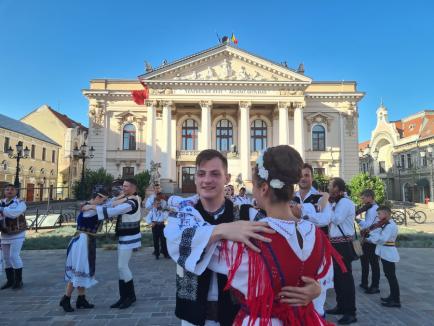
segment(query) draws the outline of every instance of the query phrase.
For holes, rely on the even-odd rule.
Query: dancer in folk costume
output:
[[[96,210],[88,210],[86,211],[81,211],[77,218],[77,234],[73,237],[68,246],[65,270],[65,280],[67,283],[65,293],[59,304],[63,308],[65,312],[70,312],[74,311],[70,303],[72,293],[75,287],[78,291],[78,295],[76,305],[76,309],[87,309],[94,308],[94,305],[89,303],[86,299],[85,294],[85,290],[91,287],[97,283],[95,276],[96,248],[96,234],[101,228],[104,220],[98,217]],[[101,190],[89,201],[83,205],[101,205],[107,200],[108,195],[105,191]]]
[[[218,325],[227,326],[232,325],[240,307],[230,294],[223,289],[227,283],[227,275],[206,269],[206,262],[199,274],[196,268],[201,267],[200,262],[205,262],[204,257],[211,255],[217,245],[217,240],[224,239],[243,242],[248,246],[257,250],[251,239],[263,241],[270,240],[259,233],[275,232],[264,222],[236,221],[240,219],[254,219],[257,215],[252,209],[234,206],[233,202],[224,196],[224,187],[230,179],[227,169],[227,160],[220,152],[213,150],[204,150],[196,157],[196,176],[195,181],[198,195],[187,199],[175,196],[170,197],[168,201],[169,207],[178,209],[180,215],[170,215],[165,231],[170,256],[177,264],[177,271],[176,316],[182,319],[182,325]],[[304,287],[295,289],[285,288],[286,294],[294,304],[302,304],[310,301],[317,296],[320,290],[319,284],[314,279],[309,279]],[[198,212],[197,218],[187,213],[184,209]]]
[[[374,294],[380,292],[379,287],[380,275],[379,258],[375,253],[376,245],[366,240],[371,228],[375,227],[379,221],[377,215],[378,206],[375,202],[375,195],[374,191],[370,189],[366,189],[361,194],[361,200],[363,204],[356,212],[356,221],[357,221],[361,230],[360,233],[361,233],[363,254],[360,258],[362,270],[361,282],[359,286],[364,289],[366,294]],[[371,266],[372,280],[370,287],[368,284],[369,270]],[[364,213],[364,219],[357,218],[357,216],[358,216]]]
[[[395,307],[399,308],[401,307],[399,286],[395,271],[395,265],[400,259],[395,243],[398,233],[398,228],[395,222],[391,218],[391,209],[386,206],[381,206],[377,209],[379,220],[371,229],[368,236],[367,241],[376,244],[375,254],[381,258],[384,273],[388,281],[390,289],[390,296],[383,298],[381,298],[383,307]]]
[[[329,325],[315,310],[309,296],[303,296],[305,301],[299,306],[289,306],[295,302],[290,292],[298,290],[302,292],[304,286],[312,280],[324,277],[332,266],[332,253],[336,254],[336,258],[345,270],[343,263],[323,233],[310,222],[295,218],[288,203],[293,194],[293,186],[300,178],[302,162],[300,155],[289,146],[277,146],[266,150],[258,159],[253,178],[253,194],[259,207],[265,210],[270,217],[263,218],[260,222],[265,223],[275,232],[262,233],[263,241],[237,242],[222,240],[225,233],[203,220],[202,216],[193,206],[181,205],[176,220],[169,224],[168,234],[180,227],[185,232],[193,232],[197,238],[195,254],[188,257],[186,263],[194,273],[201,274],[206,268],[228,276],[226,287],[242,303],[233,324],[238,325]],[[315,298],[320,292],[321,287],[317,283]],[[201,251],[200,259],[193,257]],[[201,249],[198,240],[202,238]],[[226,230],[231,231],[226,225]]]
[[[122,189],[122,195],[112,202],[112,207],[108,207],[103,205],[85,205],[82,210],[96,210],[99,218],[102,219],[112,218],[117,216],[116,230],[116,234],[119,238],[118,243],[118,263],[120,299],[110,307],[124,309],[129,307],[136,301],[136,297],[134,287],[133,276],[129,266],[129,262],[132,255],[133,249],[141,247],[141,238],[140,227],[141,215],[140,206],[141,200],[137,193],[137,182],[133,179],[127,179],[123,182]]]
[[[17,197],[17,190],[13,184],[7,184],[4,189],[5,198],[0,201],[0,219],[1,245],[3,256],[7,281],[0,289],[2,290],[7,288],[20,289],[23,287],[22,276],[23,263],[20,254],[21,249],[25,238],[27,223],[26,224],[25,213],[27,208],[25,202]]]

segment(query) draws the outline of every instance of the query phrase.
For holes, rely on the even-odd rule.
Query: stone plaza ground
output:
[[[165,259],[155,260],[151,253],[153,248],[143,248],[134,254],[130,264],[134,273],[137,298],[136,304],[127,310],[110,309],[109,305],[117,300],[117,282],[116,251],[102,250],[98,249],[97,258],[97,278],[100,282],[88,291],[89,300],[96,305],[96,309],[75,311],[66,315],[58,304],[64,290],[63,273],[65,250],[24,251],[22,255],[25,263],[24,276],[24,288],[20,291],[6,290],[0,291],[0,325],[123,325],[180,325],[179,320],[174,316],[175,294],[175,265],[171,260]],[[403,307],[399,309],[383,308],[380,304],[380,295],[366,295],[357,287],[357,303],[359,323],[353,325],[400,325],[423,326],[434,325],[434,249],[399,249],[402,260],[398,265],[397,274],[400,283]],[[388,294],[387,282],[382,275],[381,284],[381,295],[385,296]],[[354,262],[356,285],[360,282],[360,263]],[[334,306],[333,291],[329,291],[328,306]],[[330,316],[330,321],[336,321],[334,317]],[[73,297],[74,305],[76,293]],[[3,283],[4,276],[0,279]]]

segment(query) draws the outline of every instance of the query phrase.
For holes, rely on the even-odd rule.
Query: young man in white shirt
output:
[[[369,234],[370,228],[374,228],[378,222],[377,211],[378,206],[375,202],[375,195],[374,191],[370,189],[366,189],[361,194],[361,198],[363,206],[359,209],[356,212],[356,220],[360,227],[363,244],[362,243],[363,254],[360,259],[362,270],[361,283],[359,286],[364,289],[366,294],[374,294],[380,292],[379,287],[380,274],[379,259],[375,252],[376,245],[365,240],[366,236]],[[372,278],[371,285],[368,287],[369,269],[371,266]],[[358,216],[364,213],[364,219],[357,218],[357,216]]]
[[[389,297],[381,298],[383,307],[394,307],[401,308],[399,286],[395,271],[395,263],[399,262],[400,258],[395,243],[398,233],[398,228],[395,222],[391,218],[391,209],[386,206],[380,206],[377,210],[379,219],[383,225],[370,232],[368,240],[376,245],[375,253],[381,258],[384,273],[389,283],[390,291]]]

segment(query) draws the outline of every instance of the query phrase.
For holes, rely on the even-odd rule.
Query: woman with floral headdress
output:
[[[215,227],[211,234],[208,249],[197,263],[196,273],[200,274],[205,268],[228,275],[227,287],[239,301],[241,307],[233,325],[331,325],[315,311],[312,301],[300,306],[289,305],[294,301],[287,298],[289,291],[296,291],[310,279],[323,279],[327,276],[332,277],[332,256],[338,261],[341,268],[345,270],[342,260],[333,249],[325,235],[309,221],[296,219],[288,203],[293,195],[293,187],[300,179],[303,162],[298,152],[289,146],[284,145],[269,148],[260,155],[253,172],[253,195],[259,208],[267,211],[267,217],[262,218],[275,233],[262,233],[270,242],[251,240],[260,251],[253,250],[245,244],[221,239],[219,230]],[[191,206],[186,205],[180,209],[177,217],[181,220],[193,216],[198,227],[203,227],[200,216]],[[216,242],[215,250],[208,250]]]

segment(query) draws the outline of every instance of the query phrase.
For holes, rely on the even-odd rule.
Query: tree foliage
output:
[[[144,171],[139,173],[134,176],[134,178],[137,182],[138,193],[139,195],[142,199],[145,198],[145,193],[150,183],[150,172],[146,170]]]
[[[374,176],[370,176],[365,173],[360,173],[353,177],[350,181],[348,185],[347,185],[350,191],[350,197],[357,205],[361,205],[360,194],[366,189],[370,189],[374,191],[375,195],[375,201],[380,204],[384,203],[385,195],[385,187],[384,183],[381,178]]]
[[[103,168],[96,171],[88,170],[85,171],[84,180],[82,184],[81,180],[75,182],[72,188],[73,193],[77,199],[82,200],[89,199],[92,195],[92,193],[95,189],[95,187],[105,187],[109,190],[114,179],[114,177],[110,174]]]
[[[313,184],[315,188],[320,191],[327,191],[327,189],[330,178],[329,176],[322,174],[316,174],[315,172],[314,177]]]

